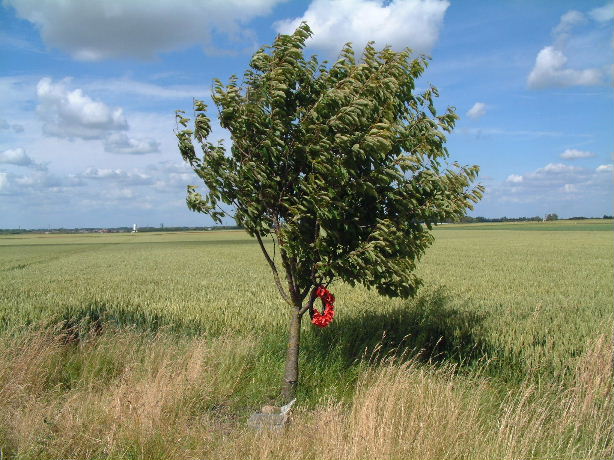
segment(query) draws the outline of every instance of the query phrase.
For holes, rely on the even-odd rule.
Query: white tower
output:
[[[133,224],[133,228],[132,233],[136,233],[138,232],[137,225],[138,224]]]

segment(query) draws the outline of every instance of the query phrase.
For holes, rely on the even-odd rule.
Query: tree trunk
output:
[[[299,313],[299,308],[294,307],[290,313],[289,336],[286,361],[282,390],[282,395],[286,403],[295,398],[297,384],[299,373],[299,355],[300,333],[302,314]]]

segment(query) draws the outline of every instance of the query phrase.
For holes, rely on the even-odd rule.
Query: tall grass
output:
[[[376,362],[363,360],[352,399],[342,403],[324,396],[312,407],[299,404],[286,431],[260,432],[246,428],[247,408],[239,409],[237,398],[250,375],[252,362],[259,352],[256,339],[231,337],[179,339],[168,333],[149,334],[123,330],[108,331],[77,343],[66,340],[66,335],[34,331],[0,341],[0,413],[7,415],[0,419],[0,443],[4,458],[323,458],[346,459],[377,458],[487,459],[542,458],[603,458],[611,456],[613,447],[612,428],[612,343],[602,337],[591,344],[573,372],[573,384],[556,380],[540,386],[528,381],[514,389],[504,389],[483,374],[459,375],[454,365],[436,365],[390,358]]]

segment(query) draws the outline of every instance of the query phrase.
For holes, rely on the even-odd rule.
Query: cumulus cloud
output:
[[[151,59],[157,54],[200,44],[206,49],[214,49],[213,34],[224,34],[234,39],[250,37],[243,25],[255,17],[267,15],[275,5],[284,0],[227,0],[223,1],[189,0],[178,2],[174,0],[141,1],[109,0],[65,0],[61,2],[54,0],[5,0],[5,4],[13,7],[18,16],[35,24],[46,44],[63,50],[80,60],[94,61],[112,58],[130,58]]]
[[[27,166],[33,163],[32,159],[26,154],[24,148],[18,148],[16,149],[11,149],[0,151],[0,163],[16,165],[21,166]]]
[[[567,149],[559,156],[563,159],[568,159],[566,160],[575,159],[592,158],[596,156],[593,152],[585,151],[574,149]]]
[[[467,114],[470,118],[475,119],[479,118],[486,114],[488,106],[484,103],[482,102],[477,102],[468,110]]]
[[[596,68],[591,68],[582,70],[566,68],[566,64],[568,59],[562,51],[551,46],[547,46],[540,51],[537,56],[534,67],[528,77],[528,84],[530,88],[537,89],[549,87],[584,86],[593,86],[603,84],[603,75],[602,71]]]
[[[100,139],[115,131],[128,130],[128,124],[120,107],[111,108],[102,102],[93,100],[80,89],[71,90],[67,89],[67,79],[56,83],[49,78],[42,78],[37,85],[37,94],[39,102],[37,112],[44,122],[43,129],[47,135],[63,138]]]
[[[145,197],[151,201],[153,194],[158,195],[157,202],[162,203],[170,197],[182,203],[177,209],[183,209],[186,184],[195,183],[196,176],[189,166],[183,163],[166,161],[148,165],[141,169],[103,168],[93,167],[87,168],[76,174],[57,174],[44,171],[35,171],[21,175],[10,172],[0,172],[0,195],[9,196],[25,200],[24,203],[29,203],[35,198],[37,203],[46,202],[63,210],[70,201],[77,206],[88,206],[92,208],[111,208],[116,211],[115,205],[122,206],[128,201],[137,197],[141,203]],[[79,194],[75,193],[75,187],[79,187]]]
[[[594,22],[603,22],[611,20],[609,5],[594,9],[585,14],[579,11],[571,10],[562,15],[558,24],[552,29],[554,43],[544,47],[537,54],[534,66],[528,76],[527,81],[529,88],[538,89],[553,87],[584,86],[603,85],[605,78],[604,69],[596,66],[577,69],[568,66],[569,59],[567,54],[570,48],[569,43],[573,36],[573,32],[580,26],[590,23],[589,18]],[[586,35],[581,39],[590,41],[596,38]],[[588,48],[596,48],[596,44],[592,43]]]
[[[59,176],[45,171],[37,171],[26,175],[20,175],[8,173],[0,173],[0,192],[5,195],[20,195],[22,196],[35,194],[39,196],[44,196],[48,193],[52,193],[56,194],[70,191],[74,187],[84,186],[84,182],[74,175]]]
[[[27,154],[23,148],[18,148],[14,149],[8,149],[0,152],[0,164],[7,164],[19,166],[26,167],[43,171],[47,169],[47,166],[44,164],[36,162]]]
[[[503,183],[491,187],[491,192],[503,202],[529,203],[531,202],[549,204],[564,201],[581,199],[607,202],[610,198],[613,190],[612,171],[612,165],[602,165],[594,169],[585,168],[559,163],[550,163],[545,166],[524,174],[510,174]]]
[[[37,85],[37,94],[39,103],[36,111],[44,122],[43,132],[50,136],[67,139],[102,140],[106,152],[121,154],[142,154],[159,152],[160,143],[152,139],[134,137],[127,135],[128,123],[121,107],[112,107],[87,95],[81,88],[69,89],[68,85],[71,80],[67,79],[56,82],[49,78],[42,78]]]
[[[520,183],[523,181],[523,177],[519,175],[513,174],[512,174],[507,177],[506,182],[515,183]]]
[[[150,185],[154,182],[151,176],[140,171],[134,171],[130,172],[122,169],[102,168],[88,168],[83,172],[76,176],[82,179],[101,181],[108,181],[128,185]]]
[[[129,137],[124,133],[114,133],[109,135],[105,138],[104,145],[104,150],[111,153],[130,154],[143,154],[159,152],[159,144],[157,141],[150,139],[137,139]]]
[[[380,0],[313,0],[302,17],[278,21],[274,26],[279,33],[291,33],[303,21],[307,22],[315,34],[308,44],[332,54],[338,53],[342,45],[351,41],[356,49],[362,49],[368,41],[374,40],[379,47],[389,45],[397,49],[409,47],[418,52],[427,53],[432,49],[437,41],[445,13],[450,3],[446,0],[394,0],[387,2]]]
[[[15,179],[16,184],[22,187],[40,187],[49,189],[50,188],[56,188],[62,186],[62,180],[57,176],[44,173],[35,174],[26,176],[20,176]]]
[[[533,175],[540,176],[546,176],[546,174],[554,174],[577,173],[583,171],[583,168],[575,166],[568,165],[561,163],[549,163],[544,167],[537,170]]]

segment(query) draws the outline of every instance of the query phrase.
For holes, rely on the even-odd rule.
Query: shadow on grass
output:
[[[425,292],[397,307],[382,311],[375,308],[367,308],[354,314],[340,315],[330,327],[321,330],[304,323],[301,345],[301,383],[299,390],[302,398],[315,404],[323,396],[333,395],[337,398],[351,397],[355,383],[365,361],[376,363],[383,358],[392,356],[402,360],[416,359],[435,364],[453,364],[469,371],[482,367],[487,374],[514,381],[522,373],[522,359],[510,359],[509,353],[499,349],[489,341],[485,327],[486,315],[454,308],[445,290],[439,289],[432,292]],[[67,344],[74,344],[93,338],[109,330],[128,328],[140,332],[155,334],[159,332],[182,336],[204,336],[213,338],[225,332],[197,321],[190,321],[144,310],[138,306],[110,304],[98,300],[87,304],[65,310],[53,322],[56,326],[61,323],[61,331]],[[243,366],[242,391],[234,396],[236,405],[248,407],[258,401],[278,399],[280,382],[286,353],[287,332],[285,327],[272,326],[259,334],[254,352],[237,364]]]
[[[423,361],[436,362],[450,362],[467,365],[483,358],[485,353],[492,350],[485,336],[483,323],[486,315],[463,311],[451,307],[448,296],[442,288],[408,301],[401,307],[391,310],[380,312],[373,308],[365,310],[348,318],[342,318],[332,327],[306,334],[304,345],[305,353],[316,359],[329,359],[333,357],[343,362],[345,366],[350,366],[357,360],[362,358],[373,359],[390,355],[417,358]]]
[[[376,308],[365,309],[355,314],[339,318],[329,327],[321,329],[305,325],[301,345],[301,359],[321,363],[333,362],[338,367],[347,368],[355,365],[356,361],[364,358],[375,359],[391,355],[417,358],[426,362],[450,362],[469,366],[486,355],[498,355],[486,338],[483,324],[486,315],[456,309],[450,306],[449,298],[444,289],[439,289],[432,292],[425,293],[397,308],[379,312]],[[188,321],[145,310],[135,305],[110,304],[103,301],[93,301],[83,305],[66,309],[52,319],[51,324],[60,326],[61,331],[69,342],[76,342],[99,335],[108,329],[129,328],[140,332],[155,333],[160,331],[187,336],[197,335],[218,336],[222,331],[214,330],[197,321]],[[282,361],[285,356],[287,330],[262,331],[261,339],[263,348],[269,356],[277,354]]]
[[[521,360],[511,358],[488,339],[485,321],[488,315],[459,309],[452,306],[449,297],[443,288],[431,292],[425,292],[395,308],[379,311],[375,308],[367,308],[352,315],[341,316],[330,326],[324,329],[308,328],[301,341],[301,384],[299,390],[302,397],[312,402],[331,395],[340,400],[350,400],[354,392],[356,382],[366,363],[376,364],[387,358],[394,358],[397,363],[415,360],[436,365],[455,365],[459,372],[478,373],[506,381],[516,381],[522,374]]]
[[[58,328],[60,333],[65,337],[66,342],[77,343],[83,340],[97,336],[109,329],[116,329],[129,328],[139,332],[154,333],[161,331],[190,336],[205,333],[205,327],[200,322],[178,320],[177,318],[170,318],[162,314],[146,311],[137,306],[126,304],[112,304],[102,301],[92,301],[86,304],[76,307],[71,307],[64,310],[49,321],[49,326]]]

